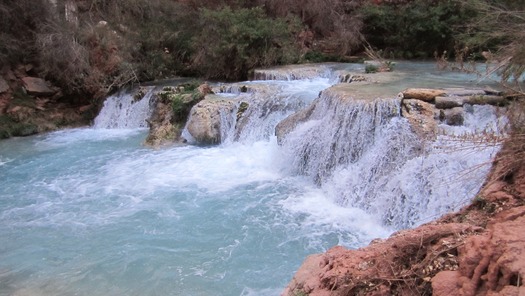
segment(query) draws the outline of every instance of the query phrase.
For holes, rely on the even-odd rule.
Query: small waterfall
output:
[[[365,153],[377,147],[378,141],[382,141],[392,148],[376,160],[384,170],[398,164],[398,158],[405,154],[411,154],[420,147],[417,139],[409,130],[408,122],[404,122],[399,116],[400,110],[400,103],[398,98],[375,100],[354,100],[351,104],[343,102],[350,99],[343,98],[329,89],[325,91],[314,104],[315,108],[309,121],[300,126],[285,139],[284,146],[292,159],[293,167],[297,173],[309,176],[319,185],[325,183],[336,169],[359,161]]]
[[[253,142],[268,139],[275,134],[275,127],[282,119],[295,112],[306,107],[307,102],[299,97],[292,95],[278,93],[273,94],[262,94],[254,95],[259,98],[251,99],[247,108],[238,119],[234,137],[236,141],[247,142]]]
[[[291,114],[305,108],[317,97],[319,92],[330,85],[329,80],[325,78],[320,78],[309,80],[298,80],[286,82],[273,81],[269,83],[251,82],[228,85],[219,85],[214,90],[216,95],[208,96],[206,100],[193,107],[188,123],[192,122],[194,112],[199,113],[204,122],[213,122],[209,127],[208,131],[220,138],[220,143],[229,143],[236,142],[251,143],[263,140],[269,140],[275,133],[275,128],[278,123]],[[187,123],[182,136],[191,143],[195,143],[198,136],[193,135],[189,132]]]
[[[142,94],[123,90],[109,97],[105,100],[104,105],[98,116],[95,119],[94,124],[94,128],[123,129],[144,128],[148,127],[148,123],[146,121],[151,115],[152,111],[150,105],[150,101],[153,94],[154,87],[150,87],[146,88],[141,88],[138,92],[145,91]]]
[[[327,78],[331,78],[333,71],[328,65],[303,65],[298,67],[281,67],[269,69],[263,69],[255,70],[254,75],[254,80],[280,80],[287,81],[309,79],[320,78],[318,77]]]
[[[498,122],[494,106],[475,106],[467,108],[464,127],[439,126],[445,132],[434,141],[425,141],[417,136],[406,119],[400,116],[400,100],[395,98],[370,100],[353,99],[331,90],[325,90],[315,102],[312,114],[307,121],[299,124],[283,139],[283,147],[294,173],[306,175],[319,185],[324,191],[340,205],[357,207],[380,217],[385,224],[399,229],[409,227],[429,221],[447,212],[458,209],[469,201],[479,189],[490,167],[488,163],[500,147],[494,146],[473,146],[460,135],[473,132],[477,129],[491,129],[488,125]]]

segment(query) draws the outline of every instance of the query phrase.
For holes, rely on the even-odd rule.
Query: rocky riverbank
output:
[[[61,128],[88,125],[95,116],[98,110],[95,104],[90,103],[90,99],[82,98],[72,98],[64,95],[60,88],[54,86],[49,82],[37,77],[32,65],[20,65],[14,68],[4,67],[0,72],[0,139],[18,136],[26,136],[38,133],[56,130]]]

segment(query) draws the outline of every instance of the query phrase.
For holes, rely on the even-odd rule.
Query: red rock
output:
[[[33,77],[24,77],[21,79],[28,94],[38,96],[50,96],[54,94],[55,93],[46,83],[44,79]]]
[[[460,275],[458,271],[441,271],[435,276],[431,279],[432,284],[433,296],[446,296],[459,295],[459,290],[458,283],[459,275]]]

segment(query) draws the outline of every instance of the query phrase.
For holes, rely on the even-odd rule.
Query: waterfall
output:
[[[128,90],[123,90],[109,97],[105,100],[104,105],[98,116],[95,119],[94,124],[94,128],[130,129],[137,128],[145,128],[149,126],[146,121],[151,115],[152,111],[150,105],[150,101],[154,91],[154,87],[150,87],[146,88],[142,88],[136,92],[131,92]]]
[[[210,131],[220,137],[220,143],[229,144],[234,142],[251,143],[268,140],[275,135],[275,126],[282,120],[293,113],[305,108],[317,97],[320,91],[331,85],[328,78],[318,78],[314,79],[288,81],[254,82],[249,82],[238,84],[219,85],[214,88],[215,95],[210,96],[193,108],[200,108],[202,112],[193,109],[190,114],[189,123],[193,120],[192,115],[194,111],[213,121],[218,118],[217,124],[212,124],[212,130],[216,127],[218,130]],[[195,143],[195,138],[188,130],[187,123],[182,135],[188,142]]]
[[[302,66],[292,68],[285,66],[277,68],[267,69],[263,69],[255,70],[254,75],[254,80],[279,80],[288,81],[297,80],[312,79],[321,77],[325,78],[329,78],[333,75],[333,70],[330,66],[326,65],[300,65]]]
[[[300,94],[287,92],[282,86],[278,89],[271,92],[255,93],[251,94],[243,99],[245,103],[246,109],[241,114],[237,111],[238,115],[239,114],[234,136],[235,141],[246,142],[253,142],[268,139],[275,134],[275,127],[282,119],[293,113],[306,107],[308,103],[312,101],[316,94],[313,91],[308,94]]]
[[[476,130],[491,129],[498,120],[494,106],[473,106],[466,111],[464,127],[440,126],[442,133],[435,141],[423,140],[414,133],[408,121],[400,115],[400,100],[396,98],[369,100],[353,98],[328,89],[314,102],[314,110],[308,120],[299,125],[283,139],[283,148],[287,156],[292,173],[305,175],[322,188],[328,196],[342,206],[358,207],[380,217],[384,224],[399,229],[423,223],[462,206],[478,191],[490,167],[488,163],[500,147],[479,145],[475,147],[462,135]]]
[[[462,126],[439,125],[440,134],[434,140],[424,139],[414,131],[414,126],[405,118],[401,116],[401,99],[394,96],[376,99],[364,98],[370,96],[342,90],[344,84],[329,88],[340,74],[335,66],[308,66],[293,68],[262,70],[255,72],[258,79],[274,79],[270,81],[251,81],[232,84],[214,84],[215,94],[193,107],[202,109],[200,115],[206,118],[210,134],[225,146],[239,142],[245,144],[272,140],[277,125],[289,119],[283,119],[302,110],[308,111],[308,116],[289,126],[284,134],[279,136],[280,149],[285,171],[291,175],[303,175],[324,192],[328,198],[343,207],[356,207],[380,218],[384,224],[399,229],[423,223],[465,205],[478,191],[489,169],[490,160],[498,150],[498,146],[473,146],[468,136],[488,130],[498,133],[500,129],[497,124],[500,120],[494,106],[466,106],[463,112],[464,122]],[[128,92],[122,92],[108,98],[100,114],[95,121],[95,128],[138,128],[147,126],[146,120],[150,115],[150,99],[154,90],[150,87],[140,101],[135,101],[133,95]],[[192,136],[186,127],[181,135],[191,143],[197,143],[197,137]]]

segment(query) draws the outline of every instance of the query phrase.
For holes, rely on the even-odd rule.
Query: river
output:
[[[307,255],[322,252],[335,245],[357,248],[378,237],[386,237],[395,230],[428,221],[445,212],[459,208],[474,195],[489,167],[462,179],[456,190],[447,180],[457,180],[469,169],[489,161],[498,147],[444,150],[431,147],[427,155],[402,158],[402,164],[374,181],[378,185],[360,189],[366,196],[352,197],[347,189],[368,182],[358,177],[366,177],[377,156],[391,144],[382,132],[373,132],[372,140],[360,160],[334,168],[321,184],[308,173],[294,167],[295,147],[320,139],[309,138],[308,133],[318,136],[334,122],[325,121],[322,129],[314,128],[321,120],[305,124],[295,143],[280,146],[270,130],[282,119],[294,111],[305,107],[318,97],[319,92],[336,82],[325,74],[319,77],[288,81],[259,81],[246,84],[270,84],[288,101],[286,111],[273,113],[264,123],[253,122],[245,135],[236,140],[230,139],[217,146],[176,145],[159,149],[146,148],[143,144],[147,132],[142,123],[126,124],[126,118],[100,126],[66,130],[24,138],[9,139],[0,142],[0,295],[278,295]],[[407,192],[422,200],[397,212],[385,200]],[[494,113],[490,106],[475,107],[466,125],[477,123],[490,124]],[[408,123],[397,117],[386,121],[377,131],[402,130]],[[422,178],[416,172],[447,177],[428,183],[406,182]],[[402,217],[402,211],[420,210],[417,215]],[[393,215],[414,221],[388,220]],[[375,198],[389,191],[384,200]],[[447,81],[456,81],[453,72]],[[466,127],[452,129],[463,132]]]

